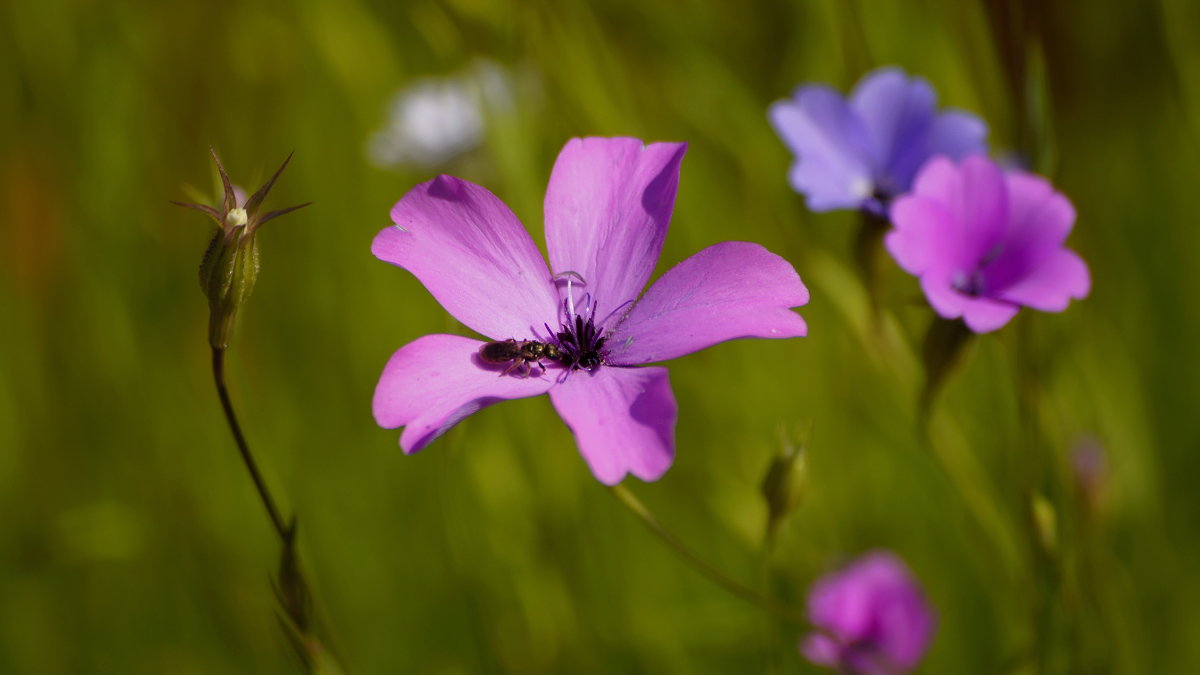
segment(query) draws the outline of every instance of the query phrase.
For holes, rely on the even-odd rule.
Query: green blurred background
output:
[[[1200,12],[1190,0],[1129,3],[842,2],[559,2],[330,0],[219,2],[12,0],[0,5],[0,303],[0,673],[294,673],[301,669],[277,625],[270,581],[279,549],[226,429],[210,379],[206,308],[195,275],[212,223],[167,203],[215,193],[207,146],[215,145],[236,183],[254,189],[294,149],[296,156],[267,203],[272,209],[312,199],[314,206],[269,224],[259,237],[264,267],[229,357],[234,400],[271,486],[300,521],[302,553],[342,658],[352,673],[816,672],[793,649],[803,627],[773,620],[689,570],[592,478],[545,397],[502,404],[469,418],[422,454],[407,458],[369,414],[373,384],[392,350],[425,333],[464,332],[408,273],[373,259],[368,245],[406,189],[443,171],[483,184],[509,204],[541,244],[541,199],[556,152],[571,135],[626,135],[691,143],[660,271],[707,245],[730,238],[758,241],[792,261],[812,291],[808,339],[727,343],[670,364],[680,410],[676,466],[656,484],[629,483],[668,527],[721,569],[800,608],[811,580],[855,554],[886,546],[906,559],[938,608],[940,626],[922,673],[1189,673],[1199,669],[1200,384],[1196,194],[1200,163]],[[1019,152],[1049,172],[1080,213],[1070,244],[1090,262],[1093,296],[1058,315],[1024,312],[1002,332],[980,338],[944,394],[927,443],[915,430],[920,340],[931,315],[912,280],[893,269],[883,338],[874,331],[852,260],[853,214],[810,214],[784,180],[790,157],[766,122],[765,107],[807,80],[847,89],[868,69],[893,63],[930,79],[944,103],[974,111],[989,121],[994,152]],[[482,66],[507,74],[508,94],[487,106],[482,144],[445,162],[382,167],[371,149],[397,92],[424,77],[470,75]],[[807,492],[766,556],[760,480],[773,455],[811,426]],[[1108,472],[1093,500],[1072,481],[1071,454],[1084,442],[1103,448]],[[1035,493],[1041,529],[1028,525]]]

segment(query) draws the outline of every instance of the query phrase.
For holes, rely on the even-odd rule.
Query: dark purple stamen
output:
[[[568,317],[555,335],[562,357],[560,361],[564,367],[573,370],[594,370],[604,363],[606,353],[603,348],[607,338],[601,335],[603,330],[596,327],[592,318],[585,319],[580,315],[576,314],[573,321]]]
[[[985,286],[985,281],[982,272],[978,268],[969,274],[961,273],[956,274],[951,280],[951,285],[956,291],[972,297],[978,297],[984,294]]]

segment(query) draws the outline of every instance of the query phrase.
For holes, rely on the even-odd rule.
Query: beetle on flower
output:
[[[479,357],[486,342],[456,335],[427,335],[399,349],[388,362],[375,391],[372,411],[383,428],[405,427],[399,442],[405,453],[416,453],[464,418],[493,402],[546,394],[573,433],[580,451],[597,479],[612,486],[630,473],[647,482],[660,478],[673,462],[676,405],[664,366],[642,366],[681,356],[727,340],[746,337],[785,338],[806,335],[806,322],[790,308],[806,304],[809,294],[791,264],[754,243],[726,242],[707,247],[667,272],[639,297],[657,262],[672,214],[686,143],[644,143],[632,138],[587,138],[568,141],[554,165],[543,206],[550,269],[525,229],[505,204],[479,185],[444,175],[411,189],[391,210],[394,225],[379,232],[371,247],[376,257],[411,271],[454,318],[493,341],[551,345],[558,358],[541,360],[536,368],[506,369]]]

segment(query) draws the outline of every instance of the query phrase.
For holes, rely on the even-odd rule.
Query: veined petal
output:
[[[374,393],[373,410],[377,423],[384,428],[405,427],[399,442],[405,453],[416,453],[460,421],[484,407],[503,400],[528,397],[546,393],[555,382],[547,375],[523,378],[511,375],[505,376],[480,364],[477,354],[482,342],[459,336],[435,334],[422,337],[406,345],[393,354],[385,368]]]
[[[635,138],[579,138],[569,141],[559,155],[551,175],[544,203],[547,249],[554,273],[576,272],[587,282],[583,289],[609,311],[638,296],[651,275],[665,239],[676,196],[681,161],[686,149],[685,143],[656,143],[645,146]]]
[[[778,101],[769,108],[768,117],[778,133],[797,157],[788,176],[793,189],[806,195],[809,208],[814,211],[857,208],[870,197],[874,189],[872,159],[868,144],[867,133],[862,122],[838,92],[823,86],[812,85],[798,88],[792,100]]]
[[[379,259],[401,266],[415,275],[447,311],[469,328],[494,339],[527,339],[549,318],[554,317],[558,297],[546,265],[527,232],[507,206],[487,190],[469,182],[444,175],[411,189],[392,209],[391,216],[395,226],[381,230],[372,243],[372,251]]]
[[[612,333],[609,341],[609,362],[618,365],[631,365],[662,361],[693,352],[727,340],[746,337],[785,338],[806,335],[806,325],[801,316],[790,309],[807,303],[810,295],[791,264],[757,244],[742,242],[723,242],[704,249],[675,266],[655,282]]]
[[[926,145],[926,140],[935,117],[936,95],[927,81],[918,77],[908,77],[900,68],[881,68],[863,78],[853,91],[851,105],[863,122],[871,142],[872,155],[879,174],[876,178],[884,183],[880,186],[893,195],[907,191],[915,172],[929,155]]]
[[[550,397],[556,409],[573,433],[581,453],[597,479],[608,485],[618,484],[628,472],[645,481],[658,480],[671,465],[674,455],[674,430],[678,409],[669,383],[667,369],[662,367],[632,368],[602,367],[592,372],[575,371],[561,384],[550,390]]]

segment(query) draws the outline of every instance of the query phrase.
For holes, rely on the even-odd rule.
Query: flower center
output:
[[[955,290],[968,296],[977,297],[984,295],[987,289],[987,280],[983,271],[1005,251],[1001,243],[991,247],[981,258],[972,271],[960,271],[954,274],[951,280],[951,285]]]
[[[248,215],[245,209],[241,208],[234,208],[229,211],[225,218],[225,227],[229,229],[246,225],[248,221]]]
[[[585,320],[582,315],[575,314],[562,324],[558,332],[554,333],[561,356],[558,360],[566,368],[573,370],[581,370],[593,371],[605,362],[607,351],[604,347],[607,337],[602,335],[604,329],[595,327],[594,319],[590,316]]]
[[[962,271],[955,273],[951,280],[951,285],[953,289],[963,294],[973,297],[977,297],[983,295],[985,285],[985,281],[982,273],[978,268],[968,274]]]

